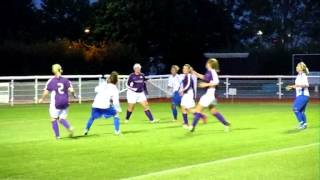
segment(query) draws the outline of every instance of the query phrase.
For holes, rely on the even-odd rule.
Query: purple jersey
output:
[[[194,87],[194,81],[191,74],[187,74],[182,81],[182,89],[185,94],[188,90],[192,89],[193,91],[195,90]]]
[[[147,93],[147,90],[145,81],[147,80],[144,75],[143,73],[142,73],[138,75],[134,73],[132,73],[131,75],[130,73],[128,80],[127,85],[129,89],[134,91],[137,92],[143,92]]]
[[[213,76],[211,71],[207,71],[204,76],[204,80],[205,82],[209,83],[211,83],[209,82],[213,80]]]
[[[72,85],[71,83],[68,79],[61,77],[54,77],[47,81],[47,83],[45,89],[51,92],[51,105],[56,105],[54,106],[58,109],[64,109],[68,107],[69,103],[69,98],[68,89],[73,86]]]

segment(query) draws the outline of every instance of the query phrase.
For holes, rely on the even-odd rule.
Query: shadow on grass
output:
[[[133,134],[145,132],[149,131],[147,130],[130,130],[128,131],[123,131],[122,134]]]
[[[309,127],[305,129],[302,130],[298,129],[291,129],[284,132],[282,133],[287,134],[293,134],[302,132],[307,131],[309,130],[307,129],[317,129],[320,127],[318,126],[312,126],[310,127]]]
[[[71,137],[64,137],[60,139],[62,140],[74,140],[82,138],[91,138],[98,137],[101,135],[95,134],[91,134],[87,135],[78,135]],[[109,134],[111,133],[107,133],[105,134]]]

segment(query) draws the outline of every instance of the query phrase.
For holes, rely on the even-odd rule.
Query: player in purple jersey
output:
[[[183,71],[184,77],[182,81],[181,88],[180,86],[179,92],[182,97],[181,100],[181,109],[183,117],[183,127],[186,129],[190,128],[189,127],[188,118],[188,113],[194,113],[193,109],[195,106],[195,96],[196,98],[195,92],[195,88],[196,88],[194,80],[191,73],[192,68],[189,64],[185,64],[183,67]],[[201,115],[202,120],[203,119],[207,119],[205,115]]]
[[[49,111],[51,118],[52,127],[55,134],[56,139],[60,139],[60,135],[59,131],[58,122],[60,122],[68,131],[71,138],[73,135],[73,128],[67,120],[66,121],[67,116],[67,112],[69,104],[69,91],[75,98],[75,93],[71,83],[69,80],[61,76],[62,74],[62,67],[58,64],[54,64],[52,67],[52,71],[54,75],[55,76],[47,81],[42,97],[39,99],[39,103],[42,103],[43,101],[48,95],[50,93],[51,98]]]
[[[201,97],[199,102],[195,109],[194,119],[192,125],[191,127],[190,125],[190,131],[193,132],[200,118],[203,116],[202,111],[205,107],[209,107],[210,111],[214,117],[215,116],[225,127],[225,131],[229,131],[230,123],[226,121],[226,119],[220,114],[216,108],[215,87],[219,84],[219,80],[217,72],[219,72],[219,64],[217,60],[212,58],[207,61],[206,66],[207,71],[205,75],[200,74],[194,71],[193,73],[200,79],[204,80],[204,82],[200,83],[199,86],[201,88],[205,88],[207,89],[205,94]]]
[[[126,118],[125,122],[128,123],[135,106],[136,103],[140,103],[143,107],[146,115],[150,121],[152,123],[156,122],[159,120],[155,120],[150,110],[146,96],[148,93],[147,89],[146,84],[147,79],[143,73],[141,73],[141,65],[136,63],[133,67],[134,71],[134,73],[130,74],[127,83],[127,88],[128,88],[127,92],[128,110],[127,108]]]

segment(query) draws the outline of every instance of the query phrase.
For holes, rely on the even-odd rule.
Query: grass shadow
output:
[[[149,131],[147,130],[130,130],[128,131],[123,131],[122,134],[133,134],[145,132]]]

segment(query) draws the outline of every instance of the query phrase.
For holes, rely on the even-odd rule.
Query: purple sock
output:
[[[154,119],[150,110],[146,110],[145,113],[147,117],[148,117],[150,121],[153,121]]]
[[[183,114],[183,120],[185,125],[188,125],[188,115],[184,113]]]
[[[60,136],[59,132],[59,128],[57,120],[53,121],[52,122],[52,128],[54,131],[55,137],[59,137]]]
[[[199,115],[201,119],[205,119],[207,117],[205,115],[201,113],[194,113],[194,117],[195,116],[198,114],[198,117]]]
[[[60,119],[60,123],[67,129],[70,129],[70,125],[68,121],[65,119]]]
[[[194,119],[192,125],[194,128],[196,126],[199,120],[199,119],[203,117],[203,114],[199,113],[195,113],[194,115]]]
[[[132,112],[131,112],[127,110],[126,116],[126,120],[129,120],[131,116]]]
[[[226,121],[224,117],[218,112],[217,113],[213,113],[213,114],[220,122],[226,126],[229,126],[230,124],[230,123]]]

